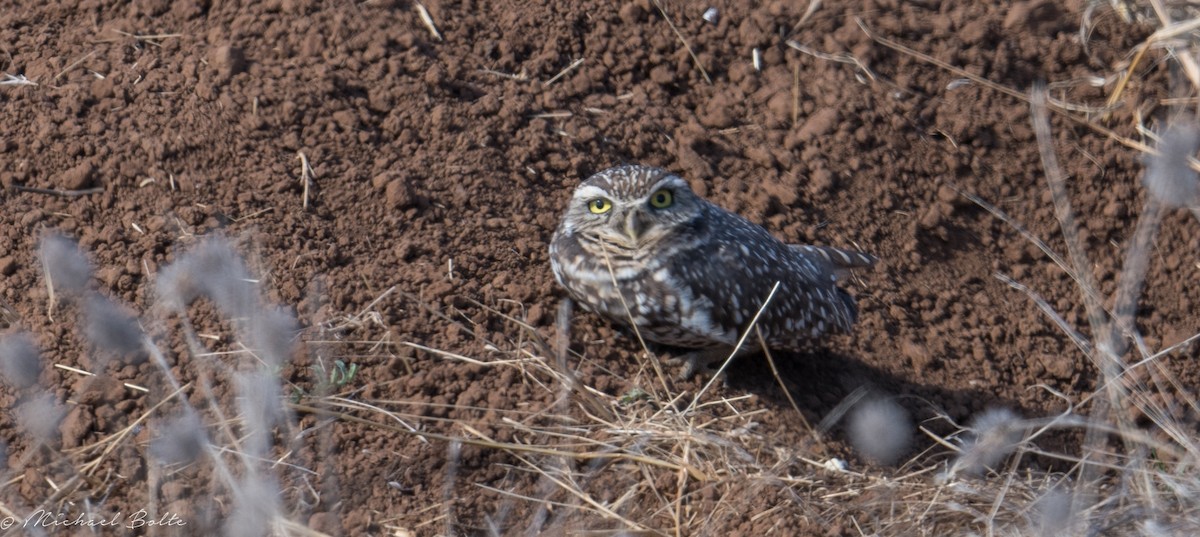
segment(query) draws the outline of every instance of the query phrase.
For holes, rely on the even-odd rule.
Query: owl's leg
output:
[[[729,357],[733,349],[727,346],[721,346],[692,351],[668,360],[673,363],[681,363],[685,366],[679,376],[681,380],[690,378],[698,373],[711,374]],[[744,351],[737,354],[744,354]]]

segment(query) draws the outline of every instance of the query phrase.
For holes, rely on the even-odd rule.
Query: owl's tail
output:
[[[877,258],[868,254],[860,252],[831,247],[804,245],[790,245],[793,250],[800,253],[804,256],[830,268],[839,280],[844,278],[851,269],[871,267],[877,262]]]
[[[845,290],[837,288],[838,297],[842,302],[845,309],[841,310],[845,313],[845,322],[838,325],[845,332],[849,332],[851,327],[858,322],[858,310],[856,300]]]

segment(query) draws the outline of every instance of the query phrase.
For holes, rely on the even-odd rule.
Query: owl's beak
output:
[[[650,222],[642,210],[634,209],[625,215],[624,224],[624,232],[630,239],[635,245],[650,225]]]

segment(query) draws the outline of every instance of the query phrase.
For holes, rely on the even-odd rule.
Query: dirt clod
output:
[[[64,172],[58,176],[57,181],[59,188],[66,190],[82,190],[92,186],[96,171],[95,166],[89,162],[85,162],[75,166]]]

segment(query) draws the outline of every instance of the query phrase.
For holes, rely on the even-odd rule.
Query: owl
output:
[[[784,244],[761,227],[698,196],[683,178],[661,169],[633,164],[604,170],[588,178],[576,188],[548,249],[555,278],[575,302],[615,322],[630,326],[646,341],[693,350],[679,358],[685,365],[682,376],[687,377],[728,357],[757,314],[755,325],[769,349],[795,350],[829,332],[848,332],[858,318],[855,300],[837,284],[849,269],[872,266],[876,258],[863,253],[827,247]],[[756,334],[746,339],[743,350],[760,348]],[[777,283],[779,287],[769,302],[765,302]]]

